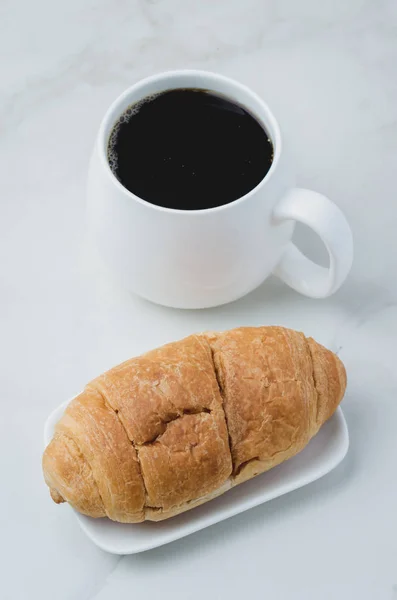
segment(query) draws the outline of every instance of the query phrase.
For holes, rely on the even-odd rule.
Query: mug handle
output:
[[[295,290],[307,296],[314,298],[324,298],[334,293],[342,284],[350,271],[353,259],[353,239],[350,227],[345,217],[341,211],[331,200],[319,193],[305,189],[295,188],[290,191],[278,202],[273,210],[273,217],[276,224],[288,220],[293,220],[301,222],[309,227],[320,236],[329,254],[329,268],[324,268],[309,259],[290,241],[279,263],[275,269],[274,274]]]

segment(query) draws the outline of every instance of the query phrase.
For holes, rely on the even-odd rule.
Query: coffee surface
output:
[[[267,133],[261,125],[247,110],[224,97],[202,90],[181,89],[169,91],[150,97],[128,108],[115,125],[109,138],[108,159],[112,171],[125,188],[147,202],[168,208],[186,210],[195,210],[211,208],[232,202],[248,193],[263,179],[271,166],[273,158],[273,146]]]

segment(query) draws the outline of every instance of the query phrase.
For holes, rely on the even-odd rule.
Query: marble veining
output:
[[[397,264],[395,178],[397,150],[397,4],[392,0],[324,0],[244,0],[187,2],[182,0],[72,0],[68,2],[3,0],[0,7],[0,42],[2,69],[0,84],[0,341],[2,408],[0,417],[1,471],[1,599],[113,600],[118,597],[158,596],[171,599],[228,598],[332,599],[394,599],[397,587],[397,538],[395,534],[397,382],[394,356],[397,337]],[[69,509],[52,505],[41,475],[42,427],[48,413],[98,373],[132,355],[195,331],[274,323],[298,328],[338,351],[349,372],[349,387],[343,406],[352,440],[348,456],[337,470],[312,485],[173,544],[141,555],[120,558],[103,553],[85,538]],[[299,184],[325,193],[339,204],[349,218],[355,238],[355,260],[349,280],[336,295],[322,302],[303,298],[272,278],[245,299],[218,309],[193,312],[170,311],[130,296],[108,276],[85,238],[85,181],[90,152],[98,125],[107,106],[123,89],[143,76],[167,69],[184,67],[215,70],[243,81],[264,97],[280,120],[288,151],[294,155]],[[298,227],[295,240],[309,256],[324,257],[317,238]]]

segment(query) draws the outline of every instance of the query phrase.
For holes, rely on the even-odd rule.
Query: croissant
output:
[[[158,521],[178,514],[223,494],[232,487],[272,468],[300,452],[339,405],[346,387],[346,374],[343,364],[335,354],[301,333],[281,327],[237,328],[223,333],[203,333],[167,345],[121,364],[89,383],[81,394],[72,400],[56,426],[54,436],[44,453],[43,466],[45,480],[55,503],[67,502],[82,513],[94,517],[108,517],[114,521],[135,523],[147,520]]]

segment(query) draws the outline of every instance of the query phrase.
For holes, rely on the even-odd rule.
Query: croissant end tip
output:
[[[64,503],[65,501],[63,497],[54,489],[50,489],[50,494],[53,501],[57,504]]]

